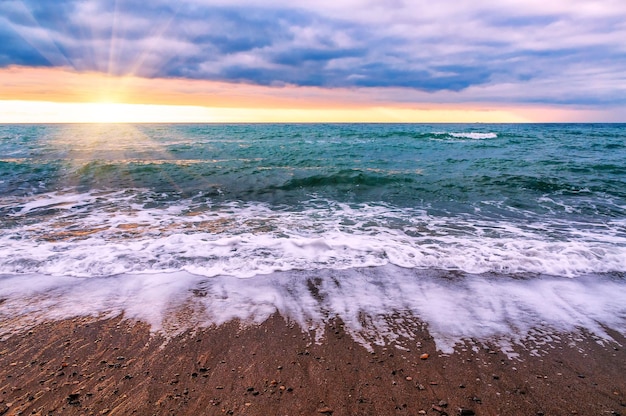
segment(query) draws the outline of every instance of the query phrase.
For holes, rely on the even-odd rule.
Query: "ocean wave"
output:
[[[206,276],[226,275],[248,277],[280,271],[311,269],[344,269],[392,264],[406,268],[461,271],[476,274],[485,273],[575,276],[626,271],[626,225],[619,219],[594,224],[574,223],[548,218],[518,221],[470,216],[434,216],[423,210],[371,204],[350,205],[315,199],[297,209],[258,203],[232,203],[212,205],[206,199],[156,202],[158,195],[139,201],[136,194],[122,191],[79,194],[52,194],[22,201],[11,208],[0,207],[10,224],[0,232],[0,273],[13,274],[41,273],[51,275],[94,276],[183,270]],[[543,204],[561,209],[552,199],[543,199]]]
[[[303,188],[310,188],[326,186],[339,186],[343,185],[379,187],[395,183],[409,183],[414,182],[413,178],[409,176],[390,172],[385,172],[378,174],[357,169],[343,170],[323,175],[315,175],[299,178],[291,179],[276,189],[289,190]]]
[[[255,323],[276,312],[317,332],[326,318],[341,317],[350,333],[364,343],[401,342],[389,321],[396,310],[423,320],[443,352],[468,339],[535,337],[544,325],[560,331],[581,331],[606,338],[605,327],[624,332],[624,291],[626,271],[626,195],[622,172],[624,126],[544,125],[358,125],[260,125],[57,126],[7,126],[0,169],[0,333],[48,319],[118,314],[147,321],[157,330],[172,331],[197,323],[211,325],[233,318]],[[176,305],[200,313],[184,322],[176,321]],[[608,137],[592,136],[601,129]]]
[[[596,273],[624,272],[626,268],[626,248],[599,243],[560,243],[529,239],[473,239],[454,237],[409,239],[393,233],[383,233],[377,236],[330,232],[314,237],[302,237],[247,233],[217,238],[207,233],[177,234],[161,237],[156,234],[150,238],[112,242],[97,235],[105,229],[92,229],[61,233],[48,237],[51,241],[38,242],[36,248],[29,242],[0,241],[0,273],[11,274],[41,273],[48,275],[64,275],[86,277],[115,275],[125,273],[167,272],[183,270],[208,277],[224,275],[246,278],[278,271],[330,268],[340,270],[358,267],[367,267],[391,264],[407,268],[441,270],[456,270],[473,274],[492,273],[507,275],[528,274],[572,277]],[[130,235],[141,230],[137,228],[123,234]]]
[[[317,341],[323,337],[325,325],[335,318],[341,319],[347,333],[369,350],[374,345],[395,345],[401,348],[416,348],[419,342],[415,337],[427,325],[439,351],[451,353],[460,348],[498,345],[510,358],[515,358],[515,349],[528,347],[535,356],[559,342],[570,342],[584,334],[599,342],[613,343],[608,328],[621,333],[626,327],[626,310],[622,295],[626,281],[605,276],[571,279],[545,277],[529,279],[514,277],[468,275],[428,272],[388,266],[376,268],[337,270],[305,270],[273,274],[252,279],[240,279],[224,276],[208,278],[184,272],[130,275],[84,279],[68,277],[54,278],[40,275],[0,276],[0,339],[46,321],[79,317],[107,318],[122,315],[127,319],[144,321],[155,331],[170,337],[188,330],[220,324],[236,319],[243,323],[260,323],[276,313],[297,324]],[[186,313],[178,313],[182,307]]]
[[[472,132],[461,132],[459,133],[449,133],[450,136],[457,138],[467,138],[476,140],[489,139],[497,138],[498,137],[496,133],[490,132],[486,133]]]
[[[483,139],[494,139],[498,137],[498,134],[493,132],[437,132],[432,133],[436,136],[446,136],[451,138],[460,139],[485,140]]]

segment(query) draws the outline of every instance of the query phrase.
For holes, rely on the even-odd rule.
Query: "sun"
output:
[[[185,122],[212,122],[214,117],[209,108],[195,106],[165,105],[145,104],[137,104],[110,102],[90,102],[86,103],[66,103],[58,105],[56,110],[64,110],[57,120],[61,122],[78,123],[162,123]]]
[[[86,103],[84,109],[85,114],[80,118],[86,122],[99,123],[118,123],[127,122],[131,120],[129,117],[130,113],[137,113],[139,109],[132,106],[134,108],[129,108],[130,105],[111,102],[102,102],[100,103]]]

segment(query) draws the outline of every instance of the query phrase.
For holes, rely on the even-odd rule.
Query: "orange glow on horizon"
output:
[[[423,123],[456,122],[466,123],[477,122],[524,122],[528,120],[515,119],[514,115],[496,111],[451,110],[418,110],[398,108],[374,107],[334,109],[296,108],[238,108],[132,104],[100,103],[60,103],[33,101],[0,101],[0,123],[169,123],[186,122],[197,123],[220,122],[227,123],[250,122],[379,122],[419,122]]]
[[[399,89],[331,88],[287,86],[276,87],[185,79],[142,78],[134,76],[118,77],[93,72],[79,73],[63,68],[34,68],[16,66],[0,69],[0,123],[39,123],[168,122],[433,122],[483,122],[488,123],[509,122],[574,121],[589,118],[589,111],[558,108],[544,108],[528,106],[504,106],[500,104],[449,104],[422,102],[398,102],[393,98],[409,94],[425,100],[434,96],[423,92]]]

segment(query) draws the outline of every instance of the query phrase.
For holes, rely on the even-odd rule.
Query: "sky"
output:
[[[143,122],[370,121],[393,122],[626,122],[626,2],[620,0],[322,0],[302,2],[297,0],[146,0],[0,0],[0,122],[99,122],[116,121]]]

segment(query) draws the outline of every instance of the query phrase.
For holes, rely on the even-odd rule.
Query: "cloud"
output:
[[[504,0],[497,3],[489,0],[395,1],[373,0],[322,0],[315,2],[242,0],[222,1],[196,0],[136,2],[128,0],[59,0],[52,2],[29,0],[4,0],[0,5],[0,67],[14,65],[67,67],[75,70],[155,78],[170,77],[276,86],[291,85],[333,88],[404,88],[437,95],[433,100],[525,102],[588,104],[622,104],[626,95],[626,43],[626,3],[616,0]]]

